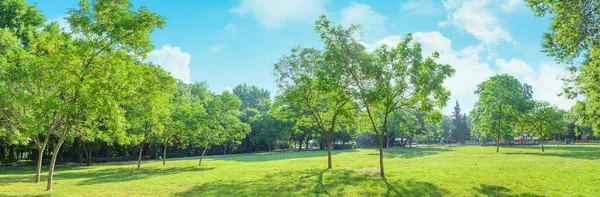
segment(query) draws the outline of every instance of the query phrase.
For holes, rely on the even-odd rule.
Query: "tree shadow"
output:
[[[294,171],[287,171],[270,173],[259,179],[245,180],[221,180],[202,184],[180,193],[175,194],[175,196],[384,196],[443,196],[449,192],[430,183],[412,180],[393,182],[380,178],[378,173],[365,173],[342,169],[310,169],[312,170]]]
[[[524,155],[547,156],[561,157],[578,159],[582,159],[595,160],[600,159],[600,146],[583,145],[583,146],[576,145],[568,146],[561,146],[549,145],[545,147],[545,152],[541,152],[541,147],[537,146],[510,147],[507,149],[515,150],[520,149],[524,149],[528,152],[508,152],[505,154]]]
[[[423,147],[403,148],[396,147],[394,148],[388,148],[384,149],[384,157],[387,158],[396,158],[409,159],[426,156],[433,155],[443,152],[454,151],[454,150],[449,148],[435,147]],[[368,155],[379,155],[379,153],[372,153]]]
[[[286,152],[270,153],[266,153],[247,155],[238,156],[222,157],[214,157],[211,159],[218,160],[227,160],[231,161],[250,162],[264,162],[278,160],[294,159],[303,158],[320,157],[327,156],[327,151],[320,150],[318,151],[312,151],[292,152],[288,153]],[[341,153],[354,152],[358,151],[354,149],[347,149],[345,150],[332,150],[332,155],[336,155]]]
[[[442,189],[431,183],[427,182],[420,181],[414,180],[409,180],[401,182],[394,182],[390,183],[386,178],[383,178],[384,183],[386,184],[387,190],[385,196],[442,196],[446,195],[450,192],[448,190]]]
[[[211,170],[215,168],[208,168],[195,166],[181,167],[151,168],[143,168],[137,169],[134,167],[121,167],[98,170],[94,170],[90,167],[70,166],[60,166],[62,167],[57,167],[54,176],[54,180],[85,179],[77,183],[79,185],[90,185],[106,183],[126,182],[136,180],[143,179],[148,177],[170,175],[189,172],[195,172]],[[35,168],[33,169],[21,169],[12,173],[4,173],[7,177],[0,178],[0,186],[17,183],[29,182],[32,183],[35,177]],[[43,181],[47,179],[47,172],[42,170],[41,179]],[[22,174],[22,170],[28,172],[27,174]]]
[[[214,169],[214,167],[210,168],[201,167],[197,166],[190,166],[186,167],[178,167],[156,168],[142,168],[138,169],[134,168],[115,168],[107,169],[85,172],[61,172],[57,171],[55,175],[55,180],[78,179],[85,177],[85,179],[77,183],[79,185],[90,185],[108,183],[112,183],[125,182],[142,179],[149,177],[156,176],[163,176],[183,173],[194,172],[206,171]]]
[[[16,167],[0,168],[0,186],[4,186],[9,184],[20,183],[33,183],[35,178],[36,171],[36,167],[26,166],[28,167]],[[77,173],[81,173],[84,171],[89,170],[89,167],[73,166],[57,166],[55,172],[57,173],[60,171],[66,170],[70,172]],[[47,179],[47,174],[48,166],[42,166],[41,174],[40,179],[43,181]]]
[[[480,187],[474,187],[473,190],[474,190],[478,193],[484,196],[493,197],[501,196],[512,197],[544,197],[544,195],[539,195],[530,193],[526,193],[510,194],[512,190],[508,188],[501,186],[490,185],[484,184],[480,184]]]

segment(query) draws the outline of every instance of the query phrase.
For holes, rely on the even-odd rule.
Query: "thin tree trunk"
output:
[[[141,161],[142,157],[142,153],[144,144],[143,141],[140,145],[140,148],[138,156],[137,169],[140,169]]]
[[[332,167],[331,149],[331,133],[333,131],[330,131],[330,132],[327,136],[327,141],[328,157],[328,169],[331,169]]]
[[[40,177],[42,164],[43,156],[43,149],[38,148],[38,155],[36,171],[36,176],[34,184],[35,183],[39,183],[40,181]]]
[[[166,165],[166,159],[167,147],[165,142],[165,145],[163,149],[163,165]]]
[[[383,134],[379,135],[378,133],[379,149],[380,171],[380,175],[383,179],[385,176],[384,171],[383,154]]]
[[[299,143],[299,151],[302,151],[303,140],[300,140]]]
[[[41,170],[43,158],[44,152],[46,148],[47,144],[49,140],[50,135],[46,135],[46,136],[41,146],[37,146],[38,150],[38,159],[36,168],[36,174],[35,183],[39,183],[41,178],[40,179],[41,174]]]
[[[67,131],[64,131],[63,135],[62,135],[57,143],[52,155],[52,158],[50,162],[48,176],[47,189],[45,190],[49,191],[52,191],[53,187],[53,175],[58,152],[66,137]]]
[[[497,145],[496,149],[497,148],[496,150],[498,154],[499,152],[499,145],[500,135],[498,135],[497,138],[497,143],[496,143]]]
[[[208,145],[207,147],[205,147],[203,151],[199,160],[199,166],[201,166],[203,157],[204,156],[207,149],[208,149]]]
[[[541,140],[542,148],[542,152],[546,151],[544,149],[544,142],[543,138],[539,139]]]
[[[82,143],[84,151],[86,155],[86,166],[91,166],[91,149],[89,152],[87,149],[85,144],[86,144],[84,140],[82,138]]]

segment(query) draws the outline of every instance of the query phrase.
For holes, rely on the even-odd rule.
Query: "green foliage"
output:
[[[451,93],[442,86],[443,81],[454,74],[455,70],[449,64],[439,64],[434,61],[440,56],[436,51],[431,57],[423,58],[421,44],[412,42],[412,37],[409,33],[397,46],[390,47],[383,45],[372,53],[367,52],[365,48],[355,37],[360,27],[352,25],[348,28],[332,25],[326,16],[321,16],[316,22],[315,30],[320,36],[325,45],[323,57],[327,64],[327,73],[331,76],[328,81],[347,95],[352,95],[354,100],[357,100],[366,112],[372,130],[378,137],[381,155],[382,157],[383,138],[386,133],[388,118],[396,109],[417,109],[423,112],[428,112],[437,107],[444,107]],[[380,164],[381,176],[384,177],[383,164],[383,158],[380,158]]]
[[[470,135],[470,131],[466,121],[466,116],[465,114],[461,114],[460,107],[458,101],[457,101],[455,106],[454,109],[452,122],[453,128],[451,133],[452,139],[453,141],[460,142],[464,142],[469,139]]]
[[[252,131],[256,133],[255,134],[252,139],[255,143],[260,144],[266,144],[270,150],[278,144],[287,142],[288,139],[290,139],[292,133],[294,132],[292,122],[287,122],[279,120],[275,118],[268,114],[261,114],[251,118],[250,123]]]
[[[239,85],[233,88],[232,92],[239,98],[242,102],[240,110],[244,111],[249,108],[256,109],[261,112],[267,112],[271,104],[270,92],[268,90],[256,87],[257,86],[250,86],[246,84],[242,84],[244,85]]]
[[[577,64],[568,68],[572,73],[572,77],[564,79],[566,83],[565,92],[569,98],[574,98],[581,94],[585,97],[582,101],[578,101],[580,106],[576,111],[581,120],[591,125],[596,134],[600,134],[600,119],[598,115],[600,112],[600,76],[597,74],[600,67],[600,16],[600,2],[593,0],[583,0],[579,1],[571,0],[558,1],[538,0],[526,0],[527,5],[532,9],[537,16],[542,17],[547,15],[551,17],[552,22],[549,28],[549,32],[544,33],[542,45],[543,51],[560,63]]]
[[[564,118],[565,112],[561,110],[547,102],[543,101],[536,101],[531,110],[526,114],[522,117],[517,128],[526,131],[530,131],[531,136],[539,137],[543,140],[551,136],[562,132],[565,126]]]
[[[275,66],[276,81],[282,92],[281,96],[276,97],[276,105],[281,105],[285,111],[280,114],[285,118],[296,118],[296,124],[308,127],[316,126],[324,133],[335,132],[341,130],[340,123],[351,123],[354,115],[352,110],[356,109],[351,97],[341,92],[341,89],[332,85],[332,81],[326,79],[329,75],[325,71],[328,65],[323,58],[322,52],[314,49],[304,48],[294,48],[290,56],[284,56]]]
[[[496,75],[479,85],[478,90],[474,93],[479,95],[479,99],[471,113],[473,116],[473,126],[477,133],[487,137],[496,136],[497,140],[510,134],[513,130],[519,117],[530,109],[530,101],[523,92],[523,87],[519,81],[514,77],[506,74]]]

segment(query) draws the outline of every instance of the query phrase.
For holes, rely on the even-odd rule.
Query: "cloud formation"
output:
[[[173,47],[169,45],[164,45],[161,49],[155,50],[149,53],[147,60],[156,64],[160,65],[162,68],[171,73],[172,76],[186,83],[190,83],[191,81],[189,63],[190,65],[191,55],[188,53],[181,51],[179,47]]]
[[[318,16],[325,12],[325,0],[251,0],[241,0],[239,5],[230,11],[243,17],[248,14],[253,15],[262,26],[269,28],[276,28],[284,26],[287,22],[312,22],[318,18]]]
[[[513,58],[509,60],[499,58],[494,61],[492,65],[480,57],[485,48],[483,44],[468,46],[459,50],[452,49],[452,41],[441,33],[436,31],[429,32],[417,32],[413,34],[414,41],[421,43],[424,56],[429,56],[436,50],[440,55],[437,62],[451,65],[456,69],[455,74],[444,82],[444,86],[451,91],[452,94],[448,105],[442,110],[445,113],[450,113],[453,108],[453,104],[457,99],[461,105],[463,112],[467,113],[477,101],[478,97],[474,94],[477,85],[487,80],[493,75],[506,73],[515,76],[523,83],[527,83],[533,87],[534,95],[534,99],[547,101],[563,109],[568,109],[574,104],[573,100],[557,96],[562,90],[563,83],[559,78],[569,75],[563,67],[556,65],[543,64],[536,69],[534,69],[522,60]],[[376,42],[373,46],[378,47],[384,44],[391,46],[395,46],[403,37],[395,34],[384,38]]]
[[[491,0],[448,0],[443,3],[448,12],[447,15],[447,20],[439,23],[438,25],[442,27],[451,26],[464,30],[485,44],[489,44],[496,43],[500,41],[513,42],[513,38],[511,37],[510,32],[501,25],[493,7],[494,5]],[[515,6],[519,4],[511,3]],[[508,9],[513,6],[510,6],[505,8]]]

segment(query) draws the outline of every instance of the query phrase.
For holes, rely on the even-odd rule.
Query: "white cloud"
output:
[[[159,65],[167,71],[174,77],[181,80],[186,83],[190,83],[191,81],[189,63],[190,65],[191,55],[188,53],[181,51],[179,47],[173,47],[169,45],[164,45],[161,49],[150,52],[147,59],[149,61]]]
[[[381,28],[383,27],[383,23],[388,19],[380,13],[374,11],[372,7],[368,5],[352,2],[349,5],[341,10],[341,24],[348,26],[352,24],[360,24],[364,30],[371,30]]]
[[[231,86],[227,86],[226,88],[225,86],[225,91],[232,93],[233,93],[233,88]]]
[[[490,0],[466,0],[462,1],[458,0],[448,0],[444,2],[444,7],[448,10],[447,20],[438,24],[440,26],[444,27],[451,25],[464,30],[486,44],[496,43],[500,41],[505,41],[514,43],[509,31],[502,27],[494,11],[495,3],[493,6]]]
[[[325,0],[241,0],[239,5],[230,11],[243,17],[247,14],[255,15],[254,16],[260,24],[268,28],[275,28],[284,26],[286,22],[312,22],[316,20],[319,15],[324,14],[325,10]]]
[[[479,56],[484,49],[483,45],[469,46],[459,51],[452,49],[452,41],[444,36],[439,32],[433,31],[431,32],[417,32],[413,34],[414,41],[421,43],[424,56],[428,56],[434,51],[439,51],[440,57],[437,61],[440,63],[449,64],[454,67],[456,71],[453,77],[449,78],[444,82],[444,86],[450,90],[452,94],[448,105],[443,110],[444,114],[451,112],[453,104],[458,99],[465,113],[469,111],[477,100],[477,96],[474,93],[476,86],[495,74],[495,71],[486,63],[480,60]],[[389,36],[375,43],[376,47],[383,43],[394,46],[401,40],[401,36]]]
[[[516,59],[510,59],[507,63],[507,61],[501,58],[495,60],[495,64],[499,67],[499,73],[504,73],[520,77],[531,74],[534,72],[532,68],[526,63],[520,60]]]
[[[376,42],[374,47],[378,47],[384,45],[384,44],[390,47],[394,47],[401,41],[401,37],[398,35],[394,35],[392,36],[388,36]]]
[[[543,100],[551,103],[558,106],[559,108],[567,110],[571,108],[575,103],[577,101],[568,99],[563,96],[559,96],[557,95],[563,92],[563,83],[561,79],[562,77],[566,77],[570,75],[570,73],[564,69],[564,66],[562,66],[551,64],[542,64],[537,70],[537,72],[523,78],[524,82],[532,86],[533,90],[533,98],[537,100]]]
[[[433,0],[410,0],[404,2],[400,4],[400,8],[402,12],[411,14],[428,15],[434,15],[441,14],[445,11],[435,4]]]
[[[522,0],[503,0],[499,3],[501,3],[501,8],[505,11],[512,11],[518,8],[519,7],[524,5]]]
[[[234,34],[237,32],[237,26],[235,24],[231,23],[227,24],[223,29],[224,31],[229,33]]]
[[[223,49],[224,51],[225,45],[221,44],[217,44],[219,45],[216,45],[210,48],[210,51],[214,53],[220,53]]]

